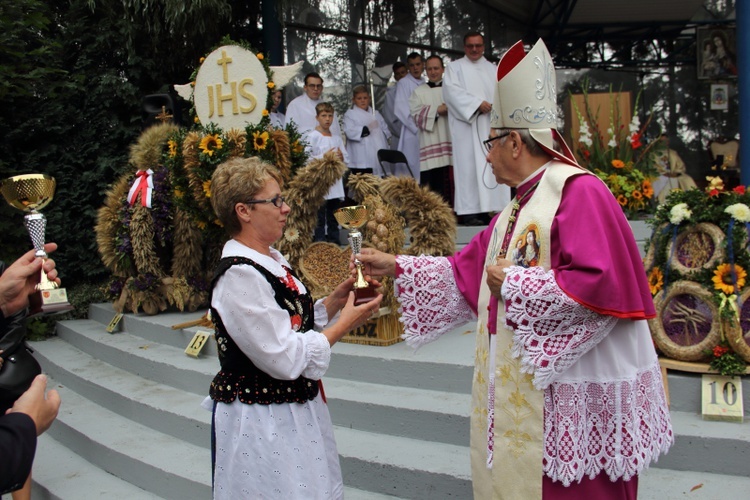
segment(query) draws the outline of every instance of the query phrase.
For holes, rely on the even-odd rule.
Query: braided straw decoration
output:
[[[130,186],[134,179],[134,174],[130,173],[121,177],[105,195],[105,204],[99,209],[95,230],[98,249],[105,266],[116,276],[128,276],[133,270],[124,266],[122,261],[117,257],[116,250],[118,229],[120,225],[119,214],[123,201],[127,196]]]
[[[427,188],[419,186],[413,178],[407,177],[387,177],[381,181],[380,186],[381,195],[386,202],[392,205],[403,214],[410,229],[411,245],[404,252],[413,255],[424,255],[443,256],[452,255],[455,251],[456,227],[456,221],[452,210],[442,197]]]
[[[271,128],[270,127],[269,132],[275,160],[273,161],[280,172],[285,185],[290,181],[292,163],[290,158],[291,152],[288,134],[283,130]]]
[[[286,229],[281,239],[277,242],[276,247],[288,260],[293,269],[297,269],[301,257],[305,249],[310,245],[317,222],[317,212],[323,204],[325,196],[332,185],[343,175],[346,170],[345,164],[337,159],[333,152],[328,152],[320,159],[313,159],[304,167],[300,169],[285,190],[284,195],[291,209],[286,222]]]

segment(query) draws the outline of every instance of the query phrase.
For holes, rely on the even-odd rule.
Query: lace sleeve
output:
[[[436,339],[445,333],[463,324],[476,319],[469,305],[456,286],[451,265],[446,258],[423,256],[397,256],[397,263],[400,270],[394,282],[400,305],[399,311],[404,328],[403,339],[412,347],[417,348]]]
[[[506,270],[508,276],[501,287],[506,309],[506,325],[514,331],[513,356],[522,356],[522,371],[534,374],[534,386],[540,390],[545,389],[584,354],[594,347],[610,332],[617,322],[616,317],[599,314],[577,303],[563,292],[557,284],[553,271],[546,271],[540,267],[527,268],[512,266]]]

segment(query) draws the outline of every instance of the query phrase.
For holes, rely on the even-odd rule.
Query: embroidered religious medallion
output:
[[[537,224],[530,224],[522,230],[518,232],[516,238],[513,243],[509,259],[513,264],[527,268],[539,265],[539,262],[541,253],[540,232]]]

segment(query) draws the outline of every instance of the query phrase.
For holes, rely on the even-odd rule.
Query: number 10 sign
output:
[[[702,377],[702,414],[704,420],[720,420],[742,422],[744,414],[743,407],[742,382],[740,377],[729,377],[716,375],[704,374]]]

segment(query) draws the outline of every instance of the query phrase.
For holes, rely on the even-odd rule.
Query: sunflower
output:
[[[264,58],[263,54],[261,53],[257,53],[256,56],[259,60],[263,60]]]
[[[725,263],[719,265],[714,271],[714,275],[712,279],[715,289],[721,291],[726,294],[733,294],[735,289],[740,290],[745,286],[745,282],[747,275],[746,271],[740,266],[736,264],[733,265]],[[734,274],[736,277],[736,283],[732,271],[734,267]]]
[[[210,134],[203,137],[200,143],[199,147],[203,152],[209,156],[212,156],[215,150],[222,149],[223,145],[223,141],[218,134]]]
[[[641,200],[643,198],[643,194],[642,192],[638,190],[634,190],[632,193],[632,195],[633,199],[637,200]]]
[[[652,296],[656,295],[660,291],[663,286],[663,275],[660,269],[656,267],[654,267],[649,274],[648,279],[649,286]]]
[[[273,81],[269,81],[267,84],[267,87],[270,89],[274,89],[275,87],[275,83]]]
[[[303,152],[304,148],[302,144],[301,144],[299,140],[295,140],[293,143],[291,148],[293,153],[299,154]]]
[[[268,139],[269,141],[269,136],[268,132],[265,131],[261,132],[253,132],[253,146],[255,150],[263,150],[267,147]]]
[[[263,109],[262,112],[262,116],[266,117],[267,116],[269,115],[269,111],[267,109]]]
[[[612,166],[613,167],[617,169],[623,168],[625,165],[626,164],[622,161],[618,159],[614,159],[616,160],[612,160],[611,164]]]
[[[617,199],[618,203],[622,206],[626,206],[628,202],[628,200],[625,196],[621,194],[622,195],[618,195]]]
[[[169,156],[173,158],[177,155],[177,142],[173,140],[169,140],[168,143],[169,152]]]
[[[202,187],[206,198],[210,198],[211,196],[211,180],[208,180],[203,182]]]

